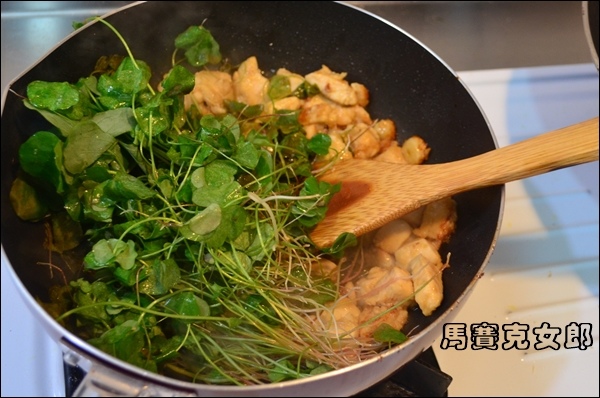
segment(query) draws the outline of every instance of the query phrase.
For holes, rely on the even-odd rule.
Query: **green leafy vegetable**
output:
[[[175,46],[176,48],[185,50],[185,55],[189,63],[196,67],[200,67],[209,63],[212,64],[218,64],[221,60],[221,56],[219,44],[215,40],[210,32],[202,26],[190,26],[187,30],[176,37],[175,42]]]
[[[36,131],[18,149],[22,174],[11,186],[10,200],[19,218],[35,222],[49,217],[51,250],[80,259],[82,277],[52,291],[53,302],[45,305],[59,321],[95,346],[116,357],[148,370],[198,382],[246,385],[300,378],[328,371],[348,363],[335,347],[343,343],[315,327],[316,319],[341,297],[335,281],[314,273],[313,268],[328,256],[333,259],[357,241],[353,235],[343,235],[327,251],[319,252],[308,239],[309,230],[323,219],[329,202],[340,186],[319,181],[311,172],[314,158],[327,154],[332,140],[324,133],[307,139],[296,111],[281,111],[258,119],[264,108],[227,100],[227,115],[201,115],[184,107],[184,96],[195,87],[194,69],[221,63],[220,47],[208,30],[201,26],[192,26],[175,38],[174,47],[185,52],[186,67],[175,52],[173,67],[165,74],[156,93],[150,85],[152,70],[144,61],[135,59],[122,37],[106,22],[101,20],[122,39],[127,55],[101,56],[90,76],[80,78],[76,83],[33,81],[27,88],[26,107],[37,112],[49,123],[49,130]],[[319,93],[315,87],[304,83],[293,93],[288,77],[276,76],[269,81],[268,94],[273,100],[293,95],[303,98]],[[382,343],[401,342],[397,334],[382,328],[377,337]]]
[[[401,344],[407,340],[407,336],[402,332],[393,328],[393,327],[385,323],[381,323],[377,328],[374,333],[375,340],[381,342],[386,343]]]

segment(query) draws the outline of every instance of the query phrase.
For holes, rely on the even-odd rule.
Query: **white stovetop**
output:
[[[535,338],[530,334],[531,347],[527,350],[502,350],[500,337],[498,350],[440,348],[441,339],[435,340],[434,349],[442,370],[453,377],[448,396],[598,396],[599,355],[598,350],[599,305],[598,294],[599,247],[599,164],[595,162],[507,184],[505,212],[499,240],[485,274],[453,322],[469,326],[485,322],[500,325],[516,322],[534,328],[545,322],[562,329],[560,350],[534,350]],[[488,118],[501,147],[525,138],[597,116],[599,105],[598,72],[592,63],[551,67],[459,72],[460,77],[470,89]],[[2,252],[2,396],[64,396],[60,350],[29,313],[8,275],[6,260]],[[592,324],[593,345],[586,350],[563,348],[565,327],[572,322]]]
[[[507,184],[505,210],[499,240],[484,275],[454,322],[470,325],[486,322],[499,325],[500,335],[498,350],[468,348],[463,351],[450,348],[442,351],[439,338],[433,346],[442,370],[454,377],[449,389],[449,396],[598,396],[599,353],[598,348],[599,305],[598,292],[599,250],[599,166],[598,161]],[[487,116],[501,147],[528,137],[598,116],[599,103],[598,72],[592,64],[554,67],[466,72],[458,73],[477,99]],[[550,349],[534,350],[535,336],[529,333],[530,348],[526,350],[502,350],[502,325],[514,322],[529,325],[530,331],[544,323],[563,329],[557,340],[562,347],[556,351]],[[565,327],[572,322],[592,324],[593,345],[586,349],[564,349]]]

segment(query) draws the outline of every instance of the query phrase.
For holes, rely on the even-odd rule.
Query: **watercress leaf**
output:
[[[143,272],[139,272],[138,267],[134,267],[130,269],[125,269],[121,267],[115,267],[113,273],[114,277],[122,284],[126,286],[134,286],[138,282],[144,280],[147,276],[147,274]]]
[[[323,248],[322,251],[326,254],[331,255],[339,259],[343,254],[345,249],[347,248],[356,246],[358,243],[357,237],[351,233],[343,233],[337,237],[330,248]]]
[[[17,216],[23,220],[30,221],[37,221],[42,219],[48,212],[48,206],[42,201],[37,192],[28,182],[18,176],[12,183],[9,196],[11,204]]]
[[[131,96],[124,94],[117,96],[117,94],[113,94],[113,96],[102,95],[98,97],[98,101],[104,109],[116,109],[121,107],[125,107],[129,105],[131,101]],[[101,76],[99,82],[102,83],[104,82],[103,76]]]
[[[230,114],[226,114],[221,120],[221,125],[225,128],[229,130],[234,137],[236,142],[239,140],[241,132],[240,126],[238,121],[237,118]]]
[[[174,96],[188,93],[194,88],[195,82],[194,74],[184,67],[180,65],[175,65],[169,72],[166,78],[161,83],[164,90],[164,95],[169,96]]]
[[[159,363],[169,359],[173,358],[179,354],[179,350],[184,342],[184,336],[176,335],[168,339],[161,335],[157,335],[152,340],[152,345],[154,353],[155,362]]]
[[[306,290],[304,297],[317,303],[323,305],[336,299],[338,292],[336,284],[330,279],[326,278],[312,283],[311,289]]]
[[[202,26],[191,26],[185,31],[177,36],[175,40],[175,46],[176,48],[185,50],[185,55],[187,60],[192,66],[201,67],[208,63],[213,64],[218,64],[221,60],[221,56],[219,44],[215,40],[210,32]]]
[[[159,106],[153,106],[153,103],[145,106],[136,108],[135,111],[135,115],[139,128],[144,134],[149,135],[156,136],[161,133],[170,128],[172,120],[168,111],[167,107],[163,105]]]
[[[257,164],[255,168],[255,174],[261,185],[267,191],[272,189],[273,185],[273,179],[274,165],[273,158],[269,152],[263,149],[258,153],[260,153],[259,158]]]
[[[70,186],[66,191],[64,198],[64,204],[63,206],[73,220],[78,221],[82,221],[83,210],[83,206],[79,192],[79,186]]]
[[[318,155],[322,155],[323,156],[328,154],[331,143],[331,138],[328,134],[318,133],[308,141],[307,146],[310,150]]]
[[[162,249],[162,243],[157,238],[168,235],[169,231],[168,228],[164,228],[161,224],[155,221],[148,221],[140,224],[138,217],[123,223],[116,224],[113,226],[114,236],[120,236],[127,232],[133,236],[136,235],[144,240],[143,252]]]
[[[140,152],[139,146],[137,145],[130,144],[119,141],[119,145],[128,153],[142,171],[147,174],[149,172],[150,166]]]
[[[118,242],[114,250],[115,256],[115,261],[119,264],[122,269],[128,270],[133,268],[135,264],[135,260],[137,255],[134,242],[129,239],[125,245],[121,240],[116,241]]]
[[[26,107],[30,109],[35,110],[50,123],[54,126],[59,130],[63,137],[67,137],[76,127],[80,123],[77,121],[69,118],[65,116],[55,112],[42,109],[35,108],[29,101],[25,100],[23,102]]]
[[[235,115],[242,116],[246,118],[252,118],[260,115],[264,108],[262,104],[250,105],[241,102],[230,100],[224,100],[224,104],[229,112]]]
[[[151,198],[155,196],[157,192],[149,188],[137,178],[129,174],[122,172],[117,172],[111,181],[107,181],[105,188],[105,194],[109,197],[116,201],[127,199],[138,199],[142,200]]]
[[[250,169],[254,169],[257,165],[259,160],[259,153],[255,146],[250,142],[243,140],[239,140],[237,145],[236,150],[232,157],[235,160],[243,167]]]
[[[123,269],[127,270],[133,268],[137,254],[134,242],[130,240],[126,243],[119,239],[102,239],[95,243],[91,251],[84,257],[84,266],[88,269],[99,269],[115,265],[117,262]]]
[[[85,268],[90,269],[101,269],[113,264],[114,260],[113,247],[108,240],[103,239],[95,243],[91,251],[85,256],[84,260],[84,264]]]
[[[93,188],[84,190],[81,202],[83,206],[83,216],[88,219],[103,222],[108,222],[112,221],[112,216],[114,209],[115,201],[105,194],[104,189],[107,183],[106,181],[96,185]]]
[[[301,99],[306,99],[310,97],[314,96],[320,93],[320,92],[319,88],[315,85],[311,84],[306,81],[302,83],[294,90],[293,95]]]
[[[274,383],[284,381],[284,380],[295,379],[299,377],[298,371],[297,371],[295,366],[287,359],[283,359],[276,362],[273,366],[273,368],[268,371],[268,377],[270,381]]]
[[[194,190],[192,196],[192,202],[197,205],[202,207],[206,207],[213,203],[222,204],[227,204],[243,197],[245,192],[239,183],[235,181],[230,182],[219,186],[212,186],[208,185],[199,189]]]
[[[373,333],[373,338],[377,341],[381,343],[387,343],[400,344],[408,340],[407,336],[399,330],[395,329],[390,325],[386,323],[381,323],[376,329]]]
[[[283,98],[288,96],[292,93],[290,80],[289,77],[282,75],[275,75],[270,79],[267,93],[271,100],[275,100]]]
[[[79,306],[83,307],[78,313],[78,315],[91,321],[94,323],[99,322],[103,323],[109,320],[109,316],[104,306],[91,305],[99,302],[103,302],[108,300],[111,296],[111,292],[107,285],[104,282],[98,281],[91,283],[83,279],[77,279],[79,280],[69,282],[73,290],[73,301]]]
[[[206,170],[205,167],[199,167],[193,171],[190,177],[190,181],[194,188],[198,189],[203,187],[207,184],[206,181],[205,174]]]
[[[116,143],[115,137],[103,131],[97,124],[92,121],[81,122],[78,129],[68,136],[65,143],[63,153],[65,169],[72,174],[76,174],[80,173],[86,168],[92,164],[111,146]]]
[[[300,196],[307,197],[296,201],[292,207],[292,213],[299,216],[298,221],[301,224],[308,227],[313,227],[323,219],[327,210],[327,206],[333,194],[339,191],[339,184],[334,185],[324,181],[319,181],[313,175],[304,181],[304,185],[300,192]]]
[[[189,138],[184,136],[178,136],[178,147],[181,155],[180,158],[183,161],[193,161],[193,164],[198,165],[202,165],[209,161],[215,157],[213,148],[209,145]]]
[[[297,131],[298,132],[291,133],[283,137],[281,141],[281,153],[287,165],[293,165],[295,175],[305,175],[303,174],[299,174],[298,169],[304,164],[309,165],[308,158],[308,149],[307,145],[308,141],[305,134],[303,132]],[[307,177],[312,175],[310,171]]]
[[[242,231],[245,225],[240,225],[241,219],[245,220],[244,216],[239,211],[245,211],[238,206],[232,206],[231,205],[222,208],[222,215],[221,222],[215,230],[206,236],[203,240],[209,248],[218,249],[222,248],[226,241],[235,239],[241,227]]]
[[[117,54],[107,55],[100,56],[96,62],[92,75],[111,74],[115,72],[118,68],[122,61],[125,56]]]
[[[234,177],[238,170],[238,167],[232,162],[228,160],[221,159],[217,159],[210,163],[205,167],[205,180],[207,185],[212,186],[220,186],[229,183],[233,181]]]
[[[104,74],[99,77],[97,89],[103,95],[115,98],[129,98],[133,95],[145,89],[149,82],[151,75],[150,67],[144,61],[138,60],[134,62],[131,58],[127,57],[122,60],[118,68],[112,75]]]
[[[100,95],[99,91],[97,89],[98,79],[94,76],[86,76],[88,77],[83,77],[79,79],[76,85],[81,90],[82,89],[88,92],[89,94]]]
[[[98,165],[96,161],[96,163],[86,169],[80,176],[83,181],[88,179],[100,183],[107,180],[111,179],[113,176],[105,166]]]
[[[132,131],[136,124],[133,111],[131,108],[120,108],[97,113],[92,117],[92,121],[96,123],[101,130],[114,137],[127,132]]]
[[[221,266],[223,266],[232,270],[236,273],[241,273],[239,274],[248,273],[251,269],[252,263],[252,259],[247,255],[243,252],[239,251],[219,251],[216,256],[216,262]]]
[[[311,369],[309,373],[312,376],[326,373],[332,371],[333,369],[332,367],[324,364],[319,366],[318,366]]]
[[[39,131],[27,139],[19,148],[19,161],[22,169],[27,173],[32,176],[51,183],[59,194],[64,191],[64,180],[62,176],[63,147],[63,143],[55,134],[45,131]]]
[[[284,134],[289,134],[293,133],[300,132],[303,128],[298,119],[300,112],[299,110],[294,111],[284,110],[278,110],[275,112],[277,117],[273,119],[273,124],[278,130]]]
[[[241,235],[244,230],[248,216],[246,210],[240,205],[238,206],[229,206],[225,208],[223,212],[228,222],[227,224],[229,228],[227,240],[232,241],[237,239]]]
[[[192,203],[192,195],[193,197],[194,188],[190,180],[191,179],[186,179],[180,186],[177,191],[176,196],[177,201],[178,201],[182,203]]]
[[[66,211],[62,211],[54,214],[51,218],[51,224],[52,236],[51,243],[53,251],[60,253],[70,250],[78,246],[82,241],[84,236],[82,228],[79,222],[75,221]]]
[[[217,135],[221,132],[222,124],[216,116],[208,114],[210,115],[205,115],[201,118],[200,122],[200,126],[201,126],[204,134],[213,134]]]
[[[210,205],[190,219],[186,224],[191,232],[198,235],[203,236],[213,231],[220,225],[222,217],[221,207],[215,203],[211,203]]]
[[[47,109],[51,111],[66,110],[70,108],[79,102],[79,90],[68,82],[55,82],[33,81],[27,85],[27,97],[32,105],[37,108]]]
[[[173,296],[166,300],[164,304],[166,308],[172,311],[176,314],[180,315],[196,317],[204,317],[210,315],[210,309],[207,303],[193,293],[188,291],[184,291]],[[194,320],[181,320],[184,322],[189,323],[194,322]]]
[[[246,254],[251,257],[255,261],[259,261],[263,259],[267,253],[271,252],[275,242],[275,232],[272,225],[268,223],[262,222],[258,227],[255,232],[252,242],[246,251]]]
[[[148,269],[148,277],[139,284],[139,292],[150,295],[161,295],[166,293],[180,280],[181,276],[180,270],[174,259],[155,259]]]
[[[280,324],[281,320],[277,313],[271,304],[272,299],[268,298],[263,295],[257,294],[250,294],[245,300],[244,305],[244,309],[250,312],[251,314],[267,324],[275,326]]]
[[[157,181],[157,185],[161,192],[164,197],[170,200],[173,196],[175,191],[175,183],[169,174],[164,174],[160,173]]]
[[[121,324],[117,325],[103,333],[100,337],[94,338],[87,340],[90,344],[119,359],[144,368],[148,366],[146,363],[148,358],[144,358],[142,351],[145,345],[146,339],[146,334],[142,328],[140,328],[136,320],[127,320]]]

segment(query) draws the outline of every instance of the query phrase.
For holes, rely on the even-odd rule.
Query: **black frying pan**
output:
[[[303,74],[319,69],[323,63],[336,71],[348,71],[348,80],[362,83],[370,89],[371,101],[368,110],[375,117],[394,119],[400,141],[414,134],[421,136],[432,147],[429,163],[439,163],[470,157],[496,148],[496,142],[485,116],[467,89],[447,65],[411,36],[380,18],[347,5],[330,2],[195,2],[150,2],[128,7],[108,16],[107,20],[122,33],[136,58],[147,61],[157,77],[169,69],[174,37],[189,25],[204,23],[220,44],[225,55],[234,65],[255,54],[262,70],[269,75],[281,67]],[[34,302],[34,298],[46,299],[49,285],[63,282],[56,274],[54,281],[35,264],[48,258],[42,244],[44,237],[43,225],[23,222],[16,217],[8,199],[10,185],[17,172],[17,152],[20,144],[33,133],[47,127],[45,121],[23,106],[21,99],[29,82],[36,80],[74,82],[91,71],[100,54],[124,53],[121,42],[103,24],[94,23],[72,35],[11,85],[2,114],[2,247],[20,283],[26,300],[52,336],[98,365],[115,370],[118,377],[163,385],[204,395],[351,395],[379,381],[429,347],[440,334],[443,323],[450,322],[483,271],[496,241],[503,207],[503,187],[499,186],[457,195],[459,220],[457,231],[442,253],[452,252],[451,266],[444,274],[445,300],[430,318],[413,312],[406,330],[418,330],[409,342],[386,353],[379,359],[308,379],[262,386],[244,387],[200,386],[150,374],[102,353],[62,328]]]

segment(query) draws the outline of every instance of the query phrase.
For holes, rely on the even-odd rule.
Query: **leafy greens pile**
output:
[[[184,108],[183,96],[194,88],[194,69],[219,66],[222,61],[219,45],[207,29],[194,25],[175,38],[175,56],[185,54],[163,78],[157,92],[149,85],[152,74],[149,64],[134,58],[124,40],[109,23],[99,20],[121,37],[129,56],[101,56],[94,72],[74,83],[35,81],[28,84],[25,106],[40,113],[54,128],[34,133],[19,149],[21,172],[11,188],[11,202],[20,218],[31,221],[50,220],[51,250],[62,253],[84,246],[83,264],[85,277],[52,289],[53,303],[44,305],[61,323],[99,349],[142,368],[184,380],[215,384],[254,384],[306,377],[348,364],[339,350],[339,340],[314,327],[309,318],[339,296],[336,284],[326,277],[315,277],[310,271],[324,254],[315,250],[306,233],[324,217],[329,199],[338,187],[317,180],[310,172],[315,155],[326,154],[331,140],[322,133],[308,140],[294,112],[282,111],[263,119],[257,118],[263,109],[231,101],[226,116],[202,115]],[[290,92],[285,76],[272,79],[268,90],[273,99]],[[293,94],[304,97],[319,91],[305,83]],[[353,243],[353,236],[345,236],[334,247]]]

